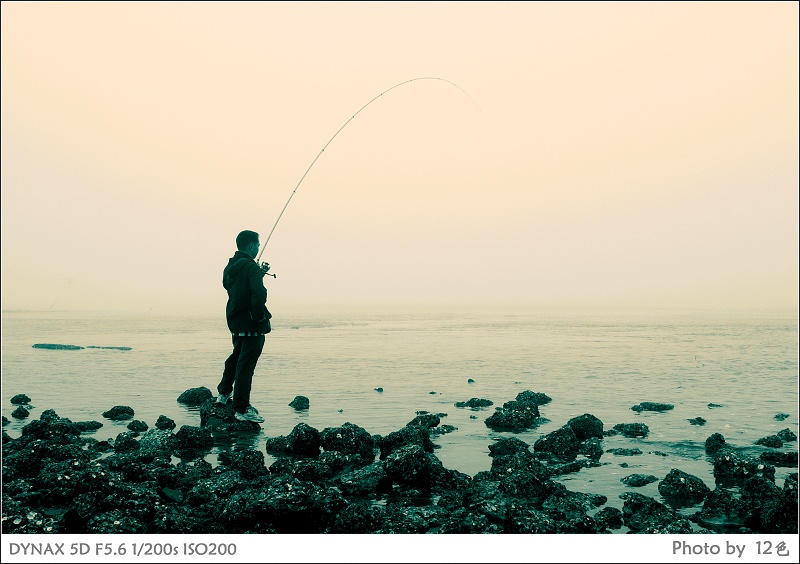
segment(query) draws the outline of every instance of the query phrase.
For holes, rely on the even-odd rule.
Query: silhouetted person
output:
[[[238,234],[236,240],[237,250],[224,269],[222,283],[228,294],[226,309],[227,324],[232,335],[233,351],[226,361],[222,378],[217,388],[219,394],[216,402],[224,405],[233,397],[232,406],[237,420],[261,423],[265,421],[250,403],[250,396],[254,369],[263,350],[265,339],[264,335],[270,331],[269,320],[271,316],[266,306],[267,292],[262,280],[268,268],[259,266],[255,260],[260,247],[259,236],[256,232],[245,230]]]

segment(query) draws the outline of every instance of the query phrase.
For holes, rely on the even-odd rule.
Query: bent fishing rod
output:
[[[445,82],[454,86],[463,92],[473,103],[480,111],[480,108],[471,96],[462,88],[456,84],[446,79],[437,77],[417,77],[399,83],[385,90],[373,98],[352,115],[334,134],[321,149],[306,170],[293,190],[278,216],[263,245],[256,261],[259,262],[273,233],[283,214],[303,181],[311,169],[330,144],[347,125],[360,113],[371,104],[388,92],[405,84],[421,80],[436,80]],[[260,263],[263,272],[268,275],[276,279],[276,275],[268,273],[270,267],[267,262]]]

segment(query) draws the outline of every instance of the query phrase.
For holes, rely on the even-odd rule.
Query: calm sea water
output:
[[[525,389],[548,394],[553,401],[539,409],[550,422],[516,436],[530,444],[580,414],[591,413],[603,421],[607,430],[617,423],[644,422],[651,430],[645,439],[606,437],[603,448],[638,447],[644,454],[635,456],[602,455],[603,467],[588,469],[559,478],[570,490],[608,495],[608,506],[622,508],[618,494],[631,489],[619,480],[630,473],[652,474],[662,479],[673,468],[680,468],[714,486],[713,470],[704,453],[705,438],[718,431],[734,446],[750,448],[754,457],[764,449],[753,442],[787,427],[798,434],[798,322],[796,312],[770,313],[543,314],[471,315],[459,313],[278,315],[255,374],[251,401],[267,419],[258,435],[215,437],[216,446],[207,459],[215,465],[219,451],[246,445],[265,451],[265,438],[287,434],[301,421],[320,430],[352,422],[375,434],[386,434],[405,425],[420,411],[448,414],[442,421],[458,430],[433,439],[441,447],[435,452],[445,466],[472,475],[491,467],[488,445],[508,433],[495,433],[483,423],[495,406],[478,410],[455,408],[454,403],[475,397],[489,399],[498,407]],[[93,436],[107,440],[126,430],[126,422],[110,422],[101,413],[116,405],[130,405],[138,418],[152,426],[161,413],[182,425],[199,425],[199,412],[175,402],[183,390],[204,385],[214,392],[231,345],[222,316],[166,316],[119,314],[6,312],[2,319],[2,413],[13,422],[4,429],[15,438],[26,421],[12,419],[10,397],[23,392],[32,398],[32,419],[48,408],[73,420],[98,420],[105,424]],[[35,343],[132,347],[130,351],[91,348],[75,351],[33,349]],[[674,404],[672,411],[635,413],[630,408],[644,400]],[[297,394],[310,398],[310,409],[300,413],[287,406]],[[634,490],[661,499],[655,483]],[[777,468],[776,482],[782,486],[784,477],[797,469]],[[698,417],[708,420],[704,426],[691,425],[688,420]],[[774,419],[779,412],[790,415],[784,422]],[[796,442],[783,450],[797,450]]]

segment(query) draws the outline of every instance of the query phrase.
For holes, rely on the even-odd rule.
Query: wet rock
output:
[[[128,423],[127,428],[132,431],[139,433],[142,433],[148,430],[148,426],[146,422],[138,420],[134,420]]]
[[[168,417],[164,415],[159,415],[159,416],[155,424],[155,428],[161,430],[170,430],[170,431],[176,427],[175,421]]]
[[[177,402],[180,403],[191,406],[201,406],[206,400],[215,397],[209,388],[203,386],[203,387],[192,388],[185,391],[177,398]]]
[[[118,452],[134,450],[139,448],[139,443],[130,432],[124,432],[119,434],[116,438],[113,443],[114,450]]]
[[[518,508],[510,513],[506,522],[506,532],[520,534],[552,534],[556,533],[556,523],[547,513],[531,508]]]
[[[774,416],[774,417],[775,420],[779,421],[783,421],[791,416],[788,415],[790,414],[784,413],[779,413]]]
[[[678,505],[685,506],[695,505],[704,499],[707,494],[712,490],[699,478],[677,469],[672,469],[663,480],[659,483],[658,488],[659,493],[666,498],[669,498]]]
[[[665,527],[681,519],[674,510],[650,497],[635,492],[627,492],[620,495],[624,502],[622,511],[624,523],[632,532],[643,532],[647,530],[654,530]]]
[[[340,427],[330,428],[325,428],[320,434],[320,439],[322,447],[325,451],[337,451],[346,454],[355,454],[373,460],[375,455],[374,451],[376,446],[374,439],[366,430],[359,426],[346,421],[346,423]]]
[[[17,419],[22,419],[27,418],[31,413],[20,404],[11,414],[11,416]]]
[[[378,445],[380,450],[380,459],[384,460],[393,451],[408,445],[418,445],[422,447],[425,452],[433,453],[434,449],[434,445],[430,438],[427,429],[417,426],[407,426],[399,430],[391,433],[385,437],[381,437],[378,441]]]
[[[536,405],[537,407],[551,402],[552,400],[550,397],[543,393],[530,391],[531,390],[525,390],[525,391],[518,393],[514,401],[521,403],[531,403]]]
[[[294,478],[301,481],[322,484],[332,477],[337,473],[330,466],[318,458],[297,458],[290,456],[284,456],[275,461],[269,468],[270,475],[279,475]]]
[[[603,453],[603,447],[599,439],[593,437],[583,441],[579,447],[578,454],[581,454],[595,461],[601,457]]]
[[[267,452],[271,450],[276,452],[289,454],[297,456],[315,457],[319,455],[322,445],[320,434],[317,430],[304,423],[299,423],[293,429],[288,436],[284,436],[267,439]]]
[[[441,418],[438,414],[424,413],[417,416],[413,420],[406,424],[406,426],[417,426],[422,427],[429,430],[432,429],[440,424]]]
[[[612,454],[618,456],[634,456],[644,454],[641,450],[637,448],[613,448],[605,451]]]
[[[567,424],[574,432],[579,441],[583,441],[592,438],[603,439],[603,422],[598,418],[593,415],[587,413],[580,416],[575,417],[569,420]]]
[[[218,458],[220,462],[231,469],[239,471],[242,477],[247,480],[251,480],[260,476],[266,476],[269,472],[265,464],[265,460],[264,453],[258,450],[252,449],[231,452],[227,451],[220,452]]]
[[[7,419],[3,414],[2,419],[2,426],[4,427],[11,423],[9,419]]]
[[[74,345],[57,344],[43,343],[37,343],[32,346],[32,348],[44,349],[53,350],[83,350],[85,347]]]
[[[11,398],[10,402],[15,405],[23,405],[30,404],[31,398],[24,394],[16,394]]]
[[[759,474],[774,481],[775,468],[769,464],[753,460],[736,452],[729,447],[723,447],[712,456],[713,474],[717,481],[729,484],[738,484],[755,475]]]
[[[653,475],[637,474],[631,474],[621,479],[620,481],[625,484],[632,487],[641,487],[654,482],[659,481],[657,477]]]
[[[383,462],[377,461],[365,467],[342,473],[336,480],[336,485],[343,494],[347,496],[366,496],[377,493],[391,491],[391,481],[385,469]]]
[[[760,454],[759,459],[764,462],[777,467],[798,467],[798,451],[790,452],[780,452],[768,451]]]
[[[445,532],[445,526],[451,516],[450,512],[438,506],[418,506],[394,505],[388,507],[385,515],[386,519],[383,525],[377,532],[384,534],[423,534],[437,532]]]
[[[103,427],[103,423],[97,421],[91,420],[93,421],[82,421],[74,423],[75,428],[79,430],[81,433],[85,432],[94,431],[102,427]]]
[[[700,426],[705,425],[706,421],[707,422],[704,418],[700,417],[696,417],[696,418],[686,420],[688,421],[693,425],[698,425]]]
[[[606,496],[594,494],[590,494],[575,492],[566,490],[557,492],[547,498],[543,503],[542,508],[551,512],[556,510],[560,515],[562,520],[568,520],[581,519],[586,516],[587,512],[594,510],[607,502]]]
[[[507,431],[520,432],[537,425],[537,420],[540,416],[538,406],[532,402],[523,402],[511,401],[504,404],[502,408],[497,407],[495,413],[485,420],[486,426],[496,431]]]
[[[674,409],[674,405],[670,404],[661,403],[653,402],[640,402],[639,404],[631,407],[631,410],[639,412],[646,411],[655,411],[660,412]]]
[[[127,406],[122,406],[118,405],[113,407],[109,410],[103,413],[102,416],[108,419],[116,421],[120,421],[125,420],[132,419],[134,415],[134,411],[131,407]]]
[[[595,521],[599,523],[602,528],[620,529],[623,525],[623,514],[619,509],[611,507],[605,507],[595,514],[594,517]]]
[[[755,444],[765,446],[772,448],[781,448],[783,445],[783,441],[776,435],[766,436],[755,441]]]
[[[494,444],[490,444],[488,448],[490,457],[504,456],[514,454],[518,452],[530,452],[530,445],[527,443],[515,437],[510,437],[497,440]]]
[[[386,523],[386,510],[382,507],[364,503],[356,503],[348,505],[337,514],[333,524],[327,532],[335,534],[368,534],[378,532]]]
[[[384,467],[387,475],[396,483],[407,485],[424,490],[430,490],[435,463],[433,456],[428,454],[423,447],[418,444],[411,444],[394,449],[384,460]]]
[[[297,395],[288,405],[296,410],[308,410],[310,403],[308,397]]]
[[[446,425],[441,425],[429,430],[430,435],[441,435],[450,433],[458,430],[458,428],[452,425]]]
[[[142,456],[157,457],[170,457],[173,450],[178,446],[176,438],[169,430],[155,429],[150,429],[141,436],[139,440],[139,451]]]
[[[706,406],[710,409],[725,407],[723,404],[711,403],[710,403]]]
[[[201,427],[208,427],[209,429],[226,432],[260,432],[261,428],[260,424],[252,421],[240,421],[235,418],[235,413],[232,407],[232,401],[225,405],[216,402],[216,399],[212,397],[205,400],[199,407],[200,419]]]
[[[533,446],[535,452],[544,451],[549,452],[563,459],[567,459],[574,458],[577,454],[580,447],[580,441],[571,427],[566,425],[538,439]]]
[[[491,400],[479,398],[472,398],[464,402],[458,402],[454,403],[454,407],[465,408],[479,409],[483,407],[487,407],[493,405],[493,403]]]
[[[797,441],[797,437],[794,432],[789,429],[790,428],[785,428],[777,433],[776,435],[781,441],[786,442],[792,442]]]
[[[640,437],[645,437],[649,434],[649,430],[648,426],[642,423],[624,423],[614,425],[613,429],[623,434],[624,436],[633,438]]]
[[[460,509],[448,516],[449,518],[441,525],[440,532],[443,534],[497,534],[505,532],[503,523],[493,522],[484,514]]]
[[[175,435],[175,453],[182,457],[186,456],[199,455],[196,451],[206,451],[212,447],[214,443],[213,437],[210,430],[206,428],[186,425],[183,425]]]
[[[378,388],[374,388],[374,392],[375,391],[379,393],[383,393],[383,391],[384,391],[382,387],[376,387]]]
[[[706,454],[711,455],[715,454],[721,449],[727,445],[724,436],[719,433],[714,433],[706,439],[705,444],[705,450]]]

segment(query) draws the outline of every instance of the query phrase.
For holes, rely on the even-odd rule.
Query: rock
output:
[[[337,487],[341,490],[343,494],[350,496],[365,496],[380,492],[387,492],[391,491],[391,480],[388,476],[383,462],[377,461],[367,466],[342,473],[337,479]]]
[[[374,388],[374,392],[375,391],[379,393],[383,393],[384,389],[381,387],[376,387],[378,388]]]
[[[265,460],[264,453],[258,450],[252,449],[247,449],[242,451],[222,451],[219,455],[219,462],[230,468],[239,471],[242,477],[247,480],[252,480],[261,476],[265,476],[270,473],[265,465]]]
[[[622,512],[624,523],[632,532],[643,532],[647,530],[654,530],[672,524],[680,519],[677,513],[672,509],[650,497],[638,493],[630,492],[619,495],[624,501]]]
[[[707,455],[712,455],[719,451],[723,447],[727,446],[725,439],[720,433],[714,433],[706,439],[705,444],[705,451]]]
[[[617,456],[632,456],[644,454],[641,450],[637,448],[613,448],[608,450],[605,452],[613,454]]]
[[[225,405],[216,402],[216,399],[212,397],[205,400],[199,407],[200,419],[200,423],[201,427],[208,427],[211,429],[226,432],[260,432],[261,428],[260,424],[252,421],[240,421],[235,418],[235,413],[232,407],[232,401]]]
[[[206,387],[198,387],[196,388],[192,388],[185,391],[177,398],[177,402],[180,403],[191,406],[200,406],[207,400],[214,397],[210,389]]]
[[[631,407],[631,410],[639,412],[644,411],[655,411],[660,412],[674,409],[674,405],[670,404],[661,403],[653,402],[640,402],[640,404]]]
[[[430,438],[427,429],[417,426],[407,426],[403,428],[379,439],[378,444],[380,451],[380,459],[383,460],[387,458],[390,453],[399,448],[411,445],[418,445],[426,452],[432,453],[434,450],[434,445]]]
[[[71,345],[55,344],[43,343],[35,344],[31,347],[33,348],[47,349],[54,350],[82,350],[85,348],[81,346]]]
[[[491,400],[478,398],[472,398],[464,402],[458,402],[454,403],[454,407],[465,408],[479,409],[483,407],[487,407],[493,405],[493,403]]]
[[[75,422],[74,425],[80,432],[85,432],[94,431],[102,427],[103,427],[103,423],[97,421],[91,420],[93,421],[87,421]]]
[[[788,415],[790,414],[784,413],[779,413],[774,416],[774,420],[783,421],[791,416]]]
[[[167,429],[156,429],[149,430],[142,435],[139,440],[139,450],[141,455],[155,457],[159,456],[169,458],[177,443],[176,437]]]
[[[618,431],[625,436],[634,438],[639,437],[646,437],[649,433],[649,428],[644,423],[630,423],[626,424],[620,424],[614,425],[613,429]]]
[[[366,430],[357,425],[347,422],[340,427],[332,428],[325,428],[320,434],[320,440],[322,447],[325,451],[336,451],[347,454],[355,454],[373,460],[375,455],[374,450],[376,446],[374,439]]]
[[[755,461],[736,452],[729,447],[723,447],[712,456],[713,472],[716,481],[731,484],[740,484],[754,475],[759,474],[769,479],[774,480],[775,468],[769,464],[763,462]]]
[[[641,487],[654,482],[659,481],[657,477],[652,475],[638,474],[631,474],[621,479],[620,481],[625,484],[632,487]]]
[[[291,403],[287,404],[291,407],[296,410],[305,410],[309,409],[310,402],[308,398],[304,396],[295,396]]]
[[[537,420],[540,416],[538,406],[532,402],[523,402],[511,401],[504,404],[502,408],[497,407],[495,413],[485,420],[486,426],[496,431],[507,431],[520,432],[537,425]]]
[[[10,420],[8,419],[3,415],[2,418],[2,425],[3,427],[6,426],[10,424]]]
[[[203,450],[210,449],[214,443],[213,437],[209,429],[202,427],[183,425],[175,435],[176,443],[176,449],[182,452],[188,451]]]
[[[441,419],[439,415],[428,413],[424,413],[426,414],[421,414],[416,417],[413,420],[406,424],[406,426],[419,426],[429,430],[434,428],[439,425]]]
[[[316,457],[319,455],[322,445],[320,434],[317,430],[304,423],[299,423],[293,429],[288,436],[282,437],[271,438],[267,440],[267,451],[272,451],[290,454],[295,456],[312,457]]]
[[[677,501],[682,505],[693,505],[702,501],[711,490],[700,478],[686,473],[678,469],[672,469],[662,481],[658,484],[658,491],[666,498],[670,498]]]
[[[688,421],[693,425],[698,425],[702,426],[703,425],[707,422],[704,418],[700,417],[696,417],[696,418],[686,420]]]
[[[138,420],[134,420],[128,423],[127,428],[132,431],[140,433],[144,432],[148,430],[148,426],[146,422]]]
[[[794,432],[789,429],[790,428],[786,428],[775,434],[779,439],[784,442],[792,442],[797,441],[797,437]]]
[[[550,397],[543,393],[530,391],[531,390],[525,390],[525,391],[518,393],[514,401],[521,403],[534,403],[537,407],[551,402],[552,400]]]
[[[490,444],[488,448],[490,457],[504,456],[514,454],[518,452],[530,453],[530,445],[527,443],[515,437],[510,437],[497,440],[494,444]]]
[[[135,450],[139,449],[139,444],[132,433],[129,432],[119,433],[113,443],[114,450],[118,452],[126,451]]]
[[[725,407],[724,405],[720,404],[712,403],[710,403],[706,406],[710,409]]]
[[[10,402],[15,405],[23,405],[30,404],[31,398],[24,394],[17,394],[11,398]]]
[[[547,451],[563,459],[570,459],[576,456],[580,447],[580,441],[570,426],[566,425],[538,439],[533,446],[535,452]]]
[[[387,476],[397,483],[411,486],[424,490],[430,489],[434,468],[434,463],[430,455],[426,453],[423,447],[417,444],[412,444],[394,449],[385,459],[384,466]]]
[[[469,384],[475,383],[475,380],[471,378],[470,377],[467,381],[468,385]]]
[[[31,413],[20,404],[11,414],[11,416],[17,419],[22,419],[27,418]]]
[[[575,417],[569,420],[567,424],[574,432],[577,438],[582,441],[592,438],[603,439],[603,422],[598,418],[593,415],[587,413],[580,416]]]
[[[134,411],[131,407],[127,406],[118,406],[113,407],[109,410],[103,413],[102,416],[111,420],[118,421],[132,419],[134,415]]]
[[[798,467],[798,451],[790,452],[782,452],[768,451],[760,454],[759,459],[764,462],[779,467]]]
[[[781,448],[783,445],[783,441],[776,435],[766,436],[755,441],[755,444],[765,446],[772,448]]]
[[[176,425],[175,421],[168,417],[164,415],[159,415],[159,416],[155,424],[156,429],[163,430],[170,430],[175,429]]]

